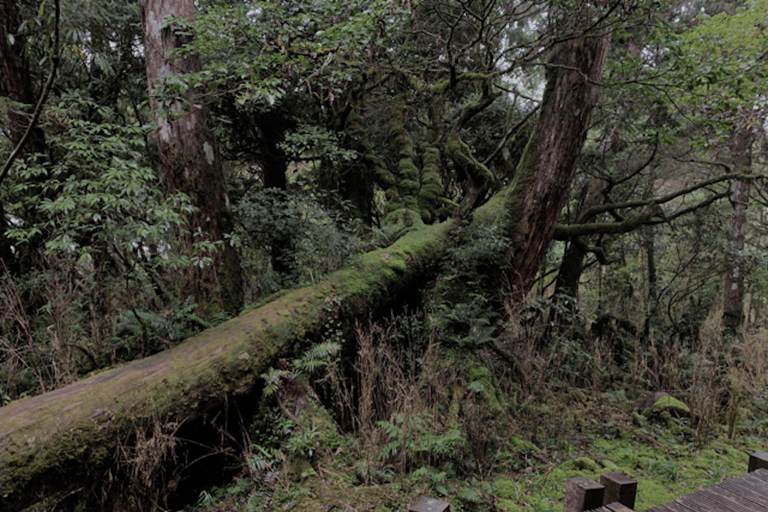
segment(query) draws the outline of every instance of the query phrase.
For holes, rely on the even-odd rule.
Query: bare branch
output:
[[[749,180],[761,177],[757,175],[734,173],[730,173],[703,181],[681,189],[661,197],[642,200],[630,201],[622,203],[611,203],[594,206],[586,210],[580,219],[591,219],[602,213],[611,212],[622,209],[647,207],[652,204],[665,204],[679,197],[695,191],[724,181],[737,180]]]
[[[538,105],[533,109],[520,121],[511,127],[507,131],[500,141],[496,148],[482,163],[487,166],[503,148],[509,138],[525,125],[528,121],[539,109],[539,105]]]

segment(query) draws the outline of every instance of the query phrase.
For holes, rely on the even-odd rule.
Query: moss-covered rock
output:
[[[661,413],[665,411],[669,414],[678,417],[686,417],[690,415],[690,410],[688,406],[679,400],[667,394],[658,397],[652,405],[644,409],[643,416],[648,417]]]

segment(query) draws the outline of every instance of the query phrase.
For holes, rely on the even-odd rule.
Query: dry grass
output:
[[[331,379],[335,384],[341,416],[351,419],[356,440],[356,459],[363,462],[357,466],[370,473],[357,475],[369,483],[378,479],[375,467],[398,474],[403,478],[412,468],[431,464],[442,455],[411,447],[420,444],[428,437],[438,438],[457,428],[462,431],[462,440],[472,445],[474,439],[487,433],[473,431],[472,426],[463,421],[471,409],[476,413],[476,406],[472,395],[466,391],[466,383],[449,360],[442,356],[434,338],[431,334],[419,351],[411,343],[403,343],[396,333],[398,326],[393,322],[387,327],[372,324],[369,328],[356,327],[358,349],[352,377],[344,376],[337,367]],[[393,443],[391,432],[398,429],[400,446],[390,453],[383,446]]]
[[[3,387],[4,392],[10,395],[22,380],[21,373],[28,372],[34,376],[41,391],[45,393],[50,377],[45,369],[33,363],[40,358],[39,348],[32,334],[29,318],[25,310],[21,294],[16,284],[6,272],[0,278],[0,359],[4,367],[3,375],[5,381]]]
[[[2,366],[0,373],[0,398],[4,394],[12,400],[28,394],[42,393],[75,382],[84,370],[94,369],[106,361],[114,362],[114,358],[107,355],[109,351],[106,342],[112,334],[117,318],[116,308],[103,294],[104,283],[100,283],[95,273],[83,269],[73,270],[53,256],[45,256],[45,264],[49,271],[28,277],[24,284],[19,284],[5,271],[0,278],[0,362]]]

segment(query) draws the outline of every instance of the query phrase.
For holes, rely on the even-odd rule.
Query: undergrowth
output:
[[[358,347],[353,361],[343,361],[328,343],[265,376],[268,388],[263,415],[252,436],[257,440],[243,456],[246,462],[240,478],[228,488],[206,491],[189,511],[365,510],[402,511],[420,495],[443,499],[456,511],[561,511],[565,480],[579,475],[598,479],[602,472],[624,472],[640,482],[636,510],[645,509],[745,472],[748,452],[765,449],[768,395],[761,390],[766,348],[761,333],[745,333],[736,340],[724,340],[716,329],[702,329],[697,352],[674,355],[680,371],[667,377],[671,393],[689,406],[690,414],[651,409],[640,415],[639,407],[649,390],[641,385],[673,355],[661,350],[652,364],[643,353],[619,366],[607,340],[573,340],[542,347],[520,323],[507,327],[495,341],[512,352],[524,371],[521,376],[510,370],[508,362],[482,343],[470,350],[454,342],[443,343],[429,316],[419,312],[356,328],[354,344]],[[723,344],[728,343],[728,360],[712,361],[705,356],[724,353]],[[285,380],[270,389],[276,374]],[[280,387],[297,387],[280,395]]]
[[[353,337],[337,329],[331,341],[344,350],[334,354],[328,342],[292,362],[283,362],[264,375],[267,391],[250,437],[255,441],[245,453],[241,477],[228,488],[206,491],[189,511],[326,511],[330,510],[403,511],[420,495],[450,501],[452,511],[561,511],[566,479],[577,476],[596,478],[603,472],[624,472],[639,481],[636,509],[640,511],[746,471],[747,452],[766,449],[768,433],[768,393],[764,392],[768,352],[765,329],[757,326],[734,335],[723,334],[718,311],[713,310],[693,336],[671,336],[665,339],[653,329],[647,334],[614,312],[584,309],[562,297],[542,293],[523,304],[508,305],[499,290],[496,272],[506,262],[487,256],[506,242],[495,231],[464,232],[460,250],[450,252],[439,277],[431,284],[420,309],[356,327]],[[650,407],[645,398],[662,390],[683,404],[681,408]]]
[[[240,432],[239,475],[227,485],[205,489],[184,512],[247,511],[251,512],[356,510],[378,512],[407,510],[408,504],[423,495],[446,500],[456,512],[489,511],[505,512],[561,510],[566,479],[577,476],[599,477],[604,472],[624,472],[639,481],[638,511],[708,486],[746,470],[748,451],[764,450],[768,441],[767,343],[765,327],[745,328],[735,336],[722,332],[718,311],[714,309],[692,337],[643,335],[628,321],[608,312],[587,312],[557,296],[542,294],[522,304],[510,306],[489,280],[488,266],[504,263],[487,260],[488,248],[504,242],[493,231],[472,234],[461,252],[453,251],[422,301],[422,308],[346,329],[336,317],[327,319],[322,340],[291,360],[279,359],[261,377],[262,390],[253,423]],[[163,465],[177,443],[175,425],[158,424],[150,437],[137,433],[136,447],[123,449],[119,457],[128,470],[127,486],[137,503],[135,510],[168,510],[161,483],[177,483],[178,475],[165,475]],[[151,329],[150,339],[174,339],[194,317],[182,303],[175,314],[125,313],[118,326],[139,336]],[[663,390],[684,406],[672,408],[643,402],[649,395]],[[28,336],[24,323],[18,324],[19,337]],[[211,447],[232,458],[231,448]],[[29,379],[46,377],[29,368]],[[313,262],[319,272],[330,260]],[[44,504],[35,510],[52,510]]]

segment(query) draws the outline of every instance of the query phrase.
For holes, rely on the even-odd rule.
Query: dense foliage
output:
[[[167,349],[238,311],[217,310],[181,282],[218,263],[218,254],[236,248],[245,304],[251,306],[284,289],[318,282],[365,250],[387,245],[412,228],[453,217],[459,220],[448,255],[393,314],[361,319],[357,328],[328,321],[324,344],[264,374],[265,392],[253,425],[243,427],[242,488],[230,492],[251,510],[284,510],[304,481],[308,490],[340,468],[355,487],[384,486],[397,497],[414,489],[454,498],[457,510],[516,510],[530,499],[518,494],[503,508],[485,483],[491,474],[539,471],[544,461],[565,462],[574,452],[559,444],[548,399],[592,410],[581,389],[625,405],[650,390],[677,392],[692,409],[687,418],[606,418],[624,426],[654,437],[659,423],[687,442],[705,443],[725,423],[732,434],[751,420],[750,432],[764,434],[768,284],[766,157],[767,1],[735,2],[500,2],[496,0],[312,1],[208,0],[197,2],[195,17],[168,16],[161,25],[184,42],[167,57],[200,64],[147,86],[143,32],[135,3],[122,0],[65,2],[5,2],[0,9],[0,159],[11,164],[0,182],[0,405],[62,386],[92,371]],[[597,105],[544,263],[525,298],[510,293],[517,230],[472,213],[501,190],[530,180],[525,172],[535,141],[558,138],[561,127],[537,125],[561,47],[610,38]],[[206,186],[189,194],[172,187],[162,146],[164,123],[183,122],[191,112],[203,113],[208,160],[221,156],[230,231],[216,236],[190,219],[205,209]],[[36,98],[19,90],[49,95],[29,137],[24,135]],[[569,416],[563,423],[578,431],[569,443],[586,445],[587,425]],[[502,435],[517,419],[533,428],[530,437]],[[200,509],[212,506],[223,491],[200,493]],[[760,414],[738,416],[747,399]],[[663,473],[663,461],[642,471]],[[54,60],[53,87],[44,86]],[[142,507],[159,507],[156,493]]]

